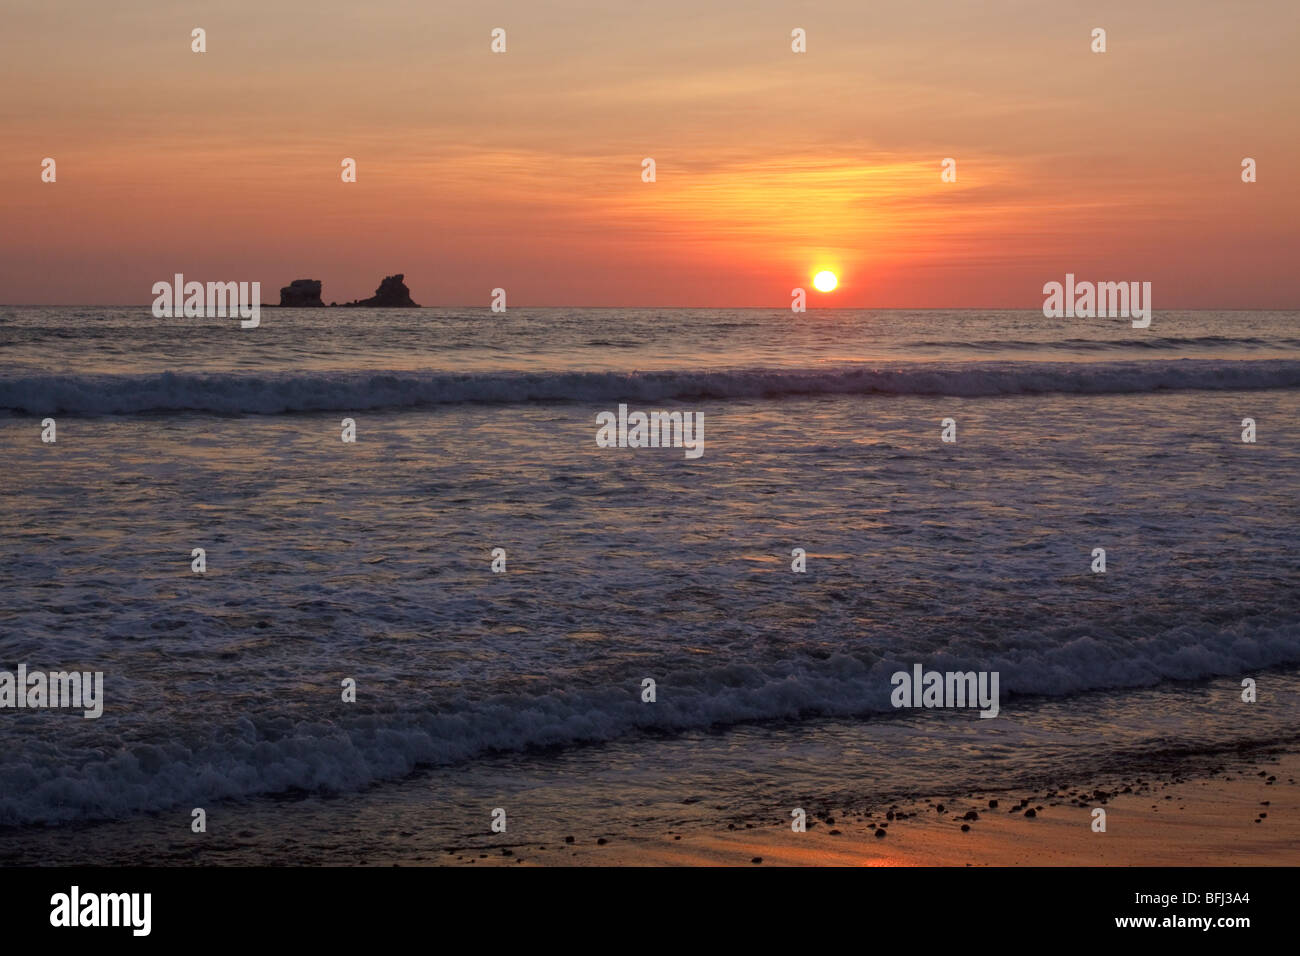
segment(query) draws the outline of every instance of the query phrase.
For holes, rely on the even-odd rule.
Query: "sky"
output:
[[[487,307],[499,286],[513,306],[788,307],[793,287],[808,288],[810,307],[1039,308],[1049,280],[1152,281],[1155,308],[1299,308],[1300,138],[1300,5],[1291,0],[1144,2],[768,0],[281,1],[0,0],[0,302],[11,304],[149,304],[157,280],[260,281],[266,303],[294,278],[322,279],[325,302],[369,297],[383,276],[400,272],[420,304]],[[812,292],[811,276],[822,268],[837,272],[841,286],[828,296]],[[1241,182],[1242,158],[1256,159],[1258,182]],[[506,30],[506,53],[491,53],[491,30]],[[806,30],[807,53],[791,52],[792,29]],[[956,159],[957,182],[941,182],[941,161]],[[1093,28],[1106,29],[1107,52],[1091,52]],[[342,159],[356,159],[357,182],[341,181]],[[206,30],[206,53],[191,52],[193,28]],[[43,158],[55,159],[57,182],[41,182]],[[645,157],[656,160],[656,182],[641,181]]]

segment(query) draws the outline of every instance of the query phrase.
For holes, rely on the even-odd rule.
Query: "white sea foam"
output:
[[[739,662],[726,666],[662,675],[656,705],[641,704],[634,678],[623,687],[554,689],[477,700],[451,699],[421,708],[330,720],[244,716],[196,741],[134,742],[112,753],[64,754],[55,761],[44,748],[1,756],[0,825],[113,817],[202,801],[291,791],[354,792],[380,781],[401,777],[421,766],[453,764],[490,752],[562,747],[605,741],[644,731],[669,732],[723,727],[749,721],[877,714],[883,720],[896,713],[890,701],[891,675],[906,665],[902,658],[870,662],[843,652],[823,661]],[[1083,637],[1068,643],[990,652],[985,658],[943,652],[927,659],[927,667],[958,670],[985,668],[1001,672],[1003,694],[1062,696],[1095,689],[1150,686],[1166,679],[1193,679],[1300,661],[1300,624],[1293,620],[1251,630],[1170,628],[1158,637],[1133,641],[1131,652],[1121,656],[1119,641]]]
[[[11,374],[0,377],[0,408],[22,413],[88,415],[191,411],[224,414],[260,414],[421,407],[457,403],[593,402],[689,400],[817,395],[914,395],[968,397],[1046,394],[1115,394],[1175,390],[1247,390],[1300,388],[1300,360],[1239,360],[1181,359],[1149,362],[1005,362],[860,364],[812,368],[739,368],[621,372],[526,372],[370,371],[242,373],[172,373],[107,375]]]

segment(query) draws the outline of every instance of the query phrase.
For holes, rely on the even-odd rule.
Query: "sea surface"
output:
[[[1232,755],[1300,747],[1300,312],[1157,312],[1147,330],[1120,319],[1045,319],[1039,311],[481,310],[263,310],[259,329],[241,330],[238,319],[155,319],[148,308],[0,308],[0,669],[103,671],[104,717],[57,710],[0,710],[0,861],[347,862],[407,841],[427,849],[484,835],[498,806],[520,841],[788,818],[788,809],[1086,778],[1110,770],[1207,770]],[[919,663],[927,669],[999,672],[1002,712],[894,709],[890,675]],[[619,407],[703,413],[705,450],[598,448],[596,415]],[[206,843],[189,832],[196,807],[208,813]],[[1257,681],[1258,703],[1241,701],[1243,678]],[[955,419],[957,442],[940,441],[942,419]],[[807,551],[807,573],[791,572],[794,548]],[[191,571],[192,548],[206,550],[206,573]],[[43,419],[56,419],[57,442],[41,442]],[[1092,573],[1093,549],[1106,549],[1106,574]],[[506,572],[491,571],[493,548],[506,549]],[[1242,442],[1243,418],[1256,421],[1257,442]],[[344,680],[356,680],[356,703],[341,700]],[[340,440],[345,418],[355,421],[356,443]],[[644,679],[656,681],[656,702],[642,702]]]

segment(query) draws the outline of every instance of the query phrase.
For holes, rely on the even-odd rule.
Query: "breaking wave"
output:
[[[182,412],[256,414],[408,408],[467,403],[503,404],[541,402],[685,401],[815,395],[922,395],[971,397],[1060,393],[1112,394],[1178,390],[1244,390],[1300,388],[1300,360],[1244,360],[1177,359],[1164,361],[875,363],[807,368],[737,368],[647,371],[456,372],[442,371],[326,371],[259,373],[15,374],[0,376],[0,408],[17,413],[91,415]]]

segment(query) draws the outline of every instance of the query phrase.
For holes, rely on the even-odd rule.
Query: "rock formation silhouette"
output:
[[[384,308],[419,307],[411,298],[409,290],[404,283],[404,274],[396,274],[384,278],[376,291],[375,295],[367,299],[344,303],[344,306],[355,307],[380,307]]]
[[[292,280],[289,286],[282,287],[280,291],[280,307],[325,307],[320,295],[322,287],[321,280],[303,279]]]

